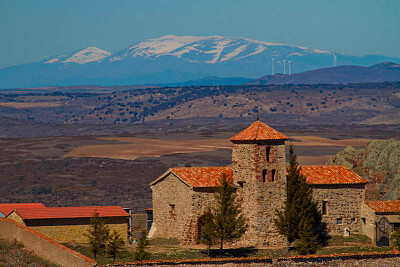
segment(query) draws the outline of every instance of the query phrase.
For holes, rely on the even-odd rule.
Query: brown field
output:
[[[126,144],[105,144],[87,145],[76,147],[63,157],[89,157],[118,159],[133,160],[139,157],[158,157],[169,154],[180,153],[187,153],[207,151],[213,151],[220,148],[227,149],[231,149],[232,145],[228,138],[192,139],[154,139],[126,137],[105,137],[98,140],[118,141]],[[293,143],[296,148],[300,164],[322,164],[326,163],[330,156],[334,155],[345,147],[349,145],[356,147],[363,147],[371,139],[350,139],[334,140],[322,137],[314,136],[293,136]]]
[[[16,108],[17,109],[36,108],[55,107],[61,106],[59,105],[61,104],[54,102],[6,102],[4,103],[0,103],[0,106]]]
[[[232,147],[228,139],[206,139],[184,140],[172,140],[150,139],[141,138],[119,137],[107,137],[105,138],[98,138],[102,140],[117,141],[123,142],[126,144],[116,144],[94,145],[82,146],[74,148],[71,152],[67,153],[64,157],[90,157],[107,158],[131,160],[144,156],[158,157],[164,155],[178,153],[184,153],[208,151],[213,151],[219,148],[226,148],[230,149]]]

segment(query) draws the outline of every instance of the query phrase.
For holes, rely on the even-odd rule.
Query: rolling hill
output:
[[[385,62],[368,67],[350,65],[325,68],[289,75],[278,74],[274,75],[267,75],[247,83],[249,84],[324,84],[351,83],[374,82],[396,81],[400,81],[400,65],[392,62]]]

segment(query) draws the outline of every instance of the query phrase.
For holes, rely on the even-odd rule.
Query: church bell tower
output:
[[[230,139],[233,143],[232,158],[233,180],[234,184],[238,185],[238,191],[241,198],[243,211],[248,221],[248,229],[245,235],[240,242],[247,245],[262,246],[276,246],[285,245],[285,238],[278,233],[273,221],[276,216],[276,209],[282,209],[286,196],[285,190],[286,186],[286,171],[285,148],[285,142],[289,137],[275,130],[262,122],[258,120],[247,128]]]

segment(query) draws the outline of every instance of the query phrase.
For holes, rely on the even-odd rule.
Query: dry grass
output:
[[[177,153],[184,153],[208,151],[212,151],[221,148],[231,148],[230,140],[222,139],[207,139],[185,140],[172,140],[150,139],[141,138],[119,137],[110,137],[106,138],[98,138],[104,140],[112,140],[124,142],[127,144],[94,145],[82,146],[73,149],[72,151],[65,155],[65,157],[92,157],[107,158],[132,160],[144,156],[158,157],[163,155]]]
[[[0,106],[16,108],[17,109],[36,108],[55,107],[61,106],[59,105],[61,104],[54,102],[6,102],[4,103],[0,103]]]
[[[301,142],[297,142],[295,141],[292,143],[296,146],[308,146],[312,147],[317,146],[349,146],[347,145],[356,146],[364,146],[371,140],[369,139],[348,139],[334,140],[327,138],[315,136],[291,136],[292,138],[297,140],[301,140]]]
[[[197,139],[173,139],[169,138],[157,139],[122,137],[106,137],[97,139],[103,140],[124,142],[125,144],[86,145],[77,147],[65,155],[65,157],[88,157],[107,158],[131,160],[144,156],[151,157],[158,157],[164,155],[176,153],[186,153],[206,151],[212,151],[220,148],[231,149],[232,145],[228,138],[213,138],[207,139],[203,138]],[[341,150],[348,145],[359,147],[365,146],[369,139],[350,139],[336,140],[315,136],[293,136],[294,139],[293,144],[300,149],[299,160],[300,164],[325,164],[330,156]],[[302,150],[308,150],[306,155],[301,154]],[[326,148],[330,148],[328,151]]]

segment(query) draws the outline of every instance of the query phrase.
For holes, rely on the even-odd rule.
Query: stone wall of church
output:
[[[192,200],[190,187],[177,178],[174,174],[170,173],[166,178],[151,186],[152,191],[153,217],[153,223],[151,231],[153,237],[170,238],[181,239],[184,228],[186,223],[189,219],[192,212]]]
[[[336,235],[343,235],[346,226],[350,231],[350,233],[362,234],[361,209],[361,205],[365,198],[365,190],[364,185],[341,185],[313,185],[313,197],[318,203],[319,208],[322,212],[323,208],[322,207],[324,200],[326,203],[326,214],[322,216],[322,221],[326,223],[328,233]]]
[[[285,147],[283,141],[268,141],[270,142],[248,143],[234,143],[232,154],[233,180],[235,184],[239,184],[238,190],[242,201],[243,210],[248,222],[249,227],[245,235],[239,243],[246,245],[263,246],[280,246],[285,244],[285,238],[279,234],[273,222],[276,217],[276,209],[282,209],[285,198],[286,170],[285,169]]]
[[[192,188],[184,183],[171,173],[166,178],[152,186],[153,195],[153,217],[154,219],[151,231],[151,237],[171,238],[179,240],[182,244],[193,244],[197,242],[198,236],[198,220],[206,212],[207,208],[212,206],[214,201],[214,195],[215,189],[209,188]]]

